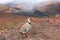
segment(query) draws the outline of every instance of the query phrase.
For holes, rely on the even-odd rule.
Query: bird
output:
[[[27,18],[27,22],[26,20],[25,24],[22,25],[20,29],[21,36],[22,36],[23,38],[24,34],[27,39],[28,33],[32,28],[32,26],[30,18],[31,17]]]

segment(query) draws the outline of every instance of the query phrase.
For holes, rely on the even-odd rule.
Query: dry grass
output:
[[[8,22],[5,24],[1,24],[0,27],[0,31],[4,30],[8,28],[13,28],[17,26],[17,23],[12,22]]]
[[[49,18],[48,17],[41,17],[41,18],[37,18],[37,17],[31,17],[31,20],[32,20],[32,29],[31,32],[28,33],[30,35],[28,36],[29,37],[24,39],[24,40],[60,40],[60,31],[59,30],[60,30],[60,21],[59,21],[60,19],[58,15],[55,16],[53,17],[49,17]],[[28,18],[28,17],[17,16],[17,15],[9,15],[8,16],[6,15],[6,16],[3,16],[1,15],[1,17],[0,17],[0,24],[4,24],[2,25],[2,29],[7,29],[7,31],[5,31],[4,32],[0,34],[0,40],[20,40],[21,38],[19,31],[20,31],[20,27],[21,27],[21,25],[24,23],[25,20],[26,20],[26,18]],[[0,25],[0,29],[1,29],[1,25]],[[4,28],[4,27],[6,27]],[[55,20],[55,21],[54,20]],[[19,25],[18,24],[19,24]],[[18,26],[17,25],[18,25]],[[9,29],[8,29],[9,28]],[[2,31],[3,31],[3,30]]]

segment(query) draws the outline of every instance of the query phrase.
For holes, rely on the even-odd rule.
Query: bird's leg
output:
[[[26,39],[28,35],[26,32],[25,35]]]
[[[21,37],[23,35],[22,31],[21,33],[20,31]]]
[[[20,32],[22,38],[23,38],[23,34],[24,33]]]
[[[26,34],[26,39],[27,37],[27,32]]]

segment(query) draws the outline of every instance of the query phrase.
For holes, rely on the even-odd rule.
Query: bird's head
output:
[[[27,20],[28,23],[31,24],[31,19],[30,16]]]

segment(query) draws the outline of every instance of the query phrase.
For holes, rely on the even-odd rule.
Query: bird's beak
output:
[[[30,20],[30,17],[27,19]]]

